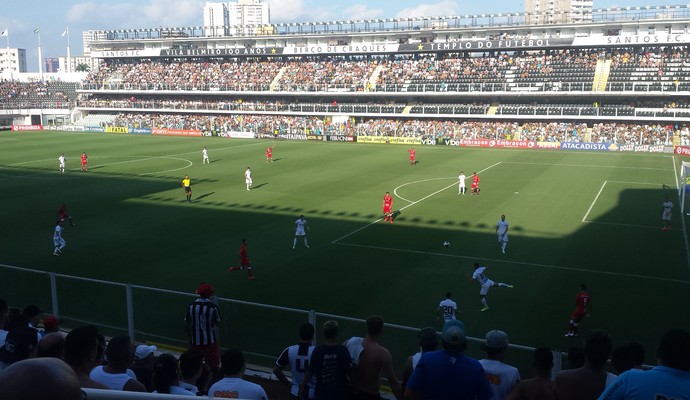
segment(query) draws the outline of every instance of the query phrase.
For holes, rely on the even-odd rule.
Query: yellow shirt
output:
[[[183,187],[190,187],[191,183],[191,179],[187,178],[186,178],[182,180],[182,183]]]

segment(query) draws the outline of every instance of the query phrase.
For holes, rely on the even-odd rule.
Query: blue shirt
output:
[[[637,369],[627,371],[622,374],[612,383],[607,387],[598,400],[653,400],[657,399],[680,400],[690,400],[690,372],[688,372],[664,366],[658,366],[648,371],[636,370]]]
[[[474,399],[483,400],[491,399],[492,392],[484,371],[480,363],[476,360],[466,356],[461,353],[452,354],[444,350],[423,353],[407,384],[409,389],[423,394],[423,399],[444,400],[470,400]]]

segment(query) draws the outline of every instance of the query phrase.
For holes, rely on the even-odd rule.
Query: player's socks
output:
[[[483,311],[481,312],[489,310],[489,307],[488,306],[484,306],[480,311]]]

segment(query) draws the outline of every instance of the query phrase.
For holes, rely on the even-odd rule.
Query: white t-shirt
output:
[[[672,212],[673,207],[673,203],[670,201],[664,201],[663,204],[662,218],[665,220],[670,220]]]
[[[203,160],[204,159],[208,159],[208,154],[207,149],[204,148],[202,151]]]
[[[251,174],[251,170],[247,169],[245,172],[245,179],[247,183],[251,183],[252,179]]]
[[[447,321],[456,319],[455,315],[457,308],[457,303],[450,299],[445,299],[439,303],[439,308],[442,310],[443,314],[444,321]]]
[[[503,363],[497,360],[482,359],[478,361],[483,367],[489,381],[493,394],[493,400],[504,400],[508,395],[516,384],[521,380],[517,368]]]
[[[296,235],[302,236],[306,234],[305,231],[305,227],[307,224],[307,220],[302,218],[299,219],[295,221],[296,227]]]
[[[65,161],[66,161],[65,157],[61,155],[58,159],[60,166],[64,167],[65,165]]]
[[[460,174],[458,178],[459,178],[459,186],[461,187],[465,187],[466,176],[464,174]]]
[[[54,235],[53,239],[59,241],[61,238],[62,226],[58,224],[55,228]]]
[[[249,400],[268,400],[268,396],[262,387],[256,384],[244,380],[240,378],[228,378],[226,377],[211,386],[208,393],[210,397],[229,398],[233,398]]]
[[[482,286],[485,286],[491,283],[490,279],[484,274],[486,267],[481,266],[475,270],[472,276],[472,278],[480,282]]]
[[[503,220],[499,220],[496,226],[497,226],[497,233],[498,235],[502,235],[506,233],[508,229],[509,225],[509,223],[508,222]]]

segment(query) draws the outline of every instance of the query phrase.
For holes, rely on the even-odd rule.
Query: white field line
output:
[[[596,202],[601,194],[607,182],[608,181],[604,181],[599,191],[594,199],[590,205],[589,209],[587,211],[582,220],[582,222],[586,222],[587,218],[593,207]]]
[[[690,272],[690,246],[688,241],[686,224],[685,219],[684,210],[680,210],[680,218],[682,227],[687,263],[688,261],[688,269]],[[678,172],[676,165],[675,160],[672,156],[671,160],[673,164],[674,171],[674,175],[676,182],[676,187],[678,194],[679,199],[678,204],[680,204],[681,190],[685,190],[684,183],[680,182]]]
[[[508,264],[542,268],[582,272],[605,275],[644,279],[685,284],[690,284],[690,281],[677,279],[642,275],[613,272],[592,269],[569,267],[565,267],[553,265],[511,261],[507,261],[503,259],[490,259],[486,258],[455,255],[444,253],[427,252],[423,251],[375,246],[347,243],[337,243],[333,243],[339,245],[389,251],[410,253],[426,255],[431,255],[455,258],[477,261],[492,262],[502,264]]]
[[[613,226],[632,227],[639,228],[654,229],[658,230],[659,226],[637,225],[633,224],[613,223],[608,222],[588,221],[582,221],[583,223],[592,224],[610,225]],[[677,230],[679,229],[674,229]]]
[[[649,170],[654,170],[665,171],[668,169],[662,168],[638,167],[612,166],[610,165],[597,165],[575,164],[547,163],[527,162],[503,161],[503,163],[510,164],[538,165],[551,166],[576,167],[596,168],[619,169]]]
[[[401,208],[400,207],[400,211],[405,209],[421,202],[441,192],[446,190],[451,187],[454,187],[457,183],[455,182],[447,186],[428,195]],[[335,243],[363,230],[380,221],[384,218],[379,216],[379,218],[369,223],[364,226],[353,231],[339,238],[332,241],[331,243]],[[481,173],[490,169],[502,163],[498,162],[490,166],[479,171],[478,173]]]

